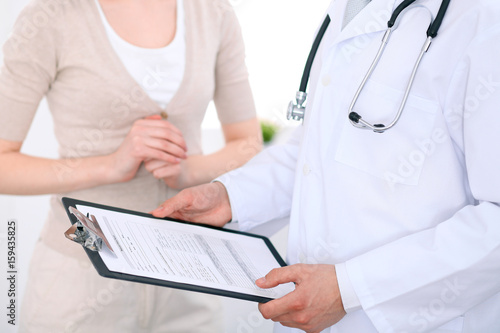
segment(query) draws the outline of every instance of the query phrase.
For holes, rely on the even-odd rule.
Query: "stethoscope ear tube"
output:
[[[299,91],[305,93],[306,91],[312,66],[318,49],[322,39],[331,21],[330,17],[331,16],[327,15],[313,43],[313,45],[309,54],[304,71],[299,89]]]
[[[389,21],[388,22],[388,28],[392,28],[397,20],[398,17],[403,10],[404,10],[409,6],[417,0],[405,0],[395,9]]]
[[[450,3],[450,0],[443,0],[437,15],[435,19],[431,24],[427,32],[427,36],[430,37],[435,38],[437,35],[447,10]]]

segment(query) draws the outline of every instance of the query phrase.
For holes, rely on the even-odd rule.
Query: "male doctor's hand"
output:
[[[221,227],[231,220],[232,216],[229,198],[225,186],[219,182],[206,184],[186,189],[182,191],[172,198],[167,200],[159,207],[150,213],[157,217],[169,217],[177,219],[208,224],[215,226]]]
[[[297,264],[290,266],[274,269],[264,277],[256,281],[257,286],[261,288],[271,288],[281,284],[292,282],[296,284],[294,291],[281,298],[259,305],[259,310],[265,318],[278,322],[285,326],[301,329],[309,333],[320,332],[341,320],[346,314],[342,303],[336,275],[335,266],[323,264],[319,265]]]

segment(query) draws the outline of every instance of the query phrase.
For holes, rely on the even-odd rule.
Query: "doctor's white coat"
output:
[[[500,6],[499,0],[453,0],[437,37],[423,60],[401,119],[394,128],[382,134],[354,128],[348,121],[348,107],[379,46],[389,15],[400,1],[374,0],[341,32],[341,26],[346,0],[333,1],[328,11],[332,19],[315,61],[312,73],[305,121],[288,144],[269,148],[244,167],[221,177],[230,195],[231,205],[244,229],[290,214],[288,263],[345,263],[350,282],[362,306],[361,310],[350,313],[326,332],[460,332],[489,333],[500,332]],[[441,0],[416,1],[422,6],[407,12],[392,37],[378,67],[360,96],[355,110],[371,123],[389,123],[395,116],[414,63],[426,36],[430,13],[437,14]],[[289,331],[278,326],[277,331]]]

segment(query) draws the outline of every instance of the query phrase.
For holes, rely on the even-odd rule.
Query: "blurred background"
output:
[[[272,145],[284,141],[290,132],[299,123],[286,121],[286,107],[297,91],[306,59],[316,31],[331,0],[230,0],[240,20],[247,49],[247,64],[250,74],[250,80],[255,98],[259,117],[263,121],[273,124],[279,129]],[[17,220],[17,265],[18,269],[17,292],[17,305],[21,304],[32,252],[48,210],[48,196],[10,196],[0,195],[0,256],[2,271],[1,276],[7,272],[6,264],[7,252],[7,221],[13,219]],[[52,120],[44,100],[38,111],[22,150],[26,154],[50,158],[57,158],[57,144],[54,138]],[[259,315],[256,303],[228,299],[224,299],[227,317],[226,332],[272,332],[272,322],[266,321]],[[30,0],[0,0],[0,45],[7,39],[18,14]],[[204,153],[212,152],[222,147],[223,141],[215,110],[211,104],[203,124]],[[266,231],[277,248],[284,256],[286,248],[286,228],[271,229]],[[5,278],[0,278],[0,308],[4,309],[7,304],[7,282]],[[6,323],[5,315],[1,312],[0,332],[17,332],[17,330]]]

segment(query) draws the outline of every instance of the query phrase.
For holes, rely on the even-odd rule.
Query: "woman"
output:
[[[79,246],[64,239],[63,233],[69,226],[60,199],[64,196],[145,212],[150,211],[180,189],[209,181],[219,175],[244,163],[261,149],[260,134],[244,61],[244,49],[240,31],[235,15],[227,0],[72,0],[33,0],[21,15],[4,49],[4,64],[0,76],[0,193],[22,195],[53,193],[50,212],[33,256],[28,285],[21,313],[21,332],[222,332],[221,311],[217,297],[100,278]],[[45,95],[53,117],[56,137],[59,143],[60,160],[51,160],[24,155],[20,151],[39,102]],[[212,99],[215,103],[226,141],[225,147],[212,155],[203,155],[201,148],[201,123],[208,104]]]

